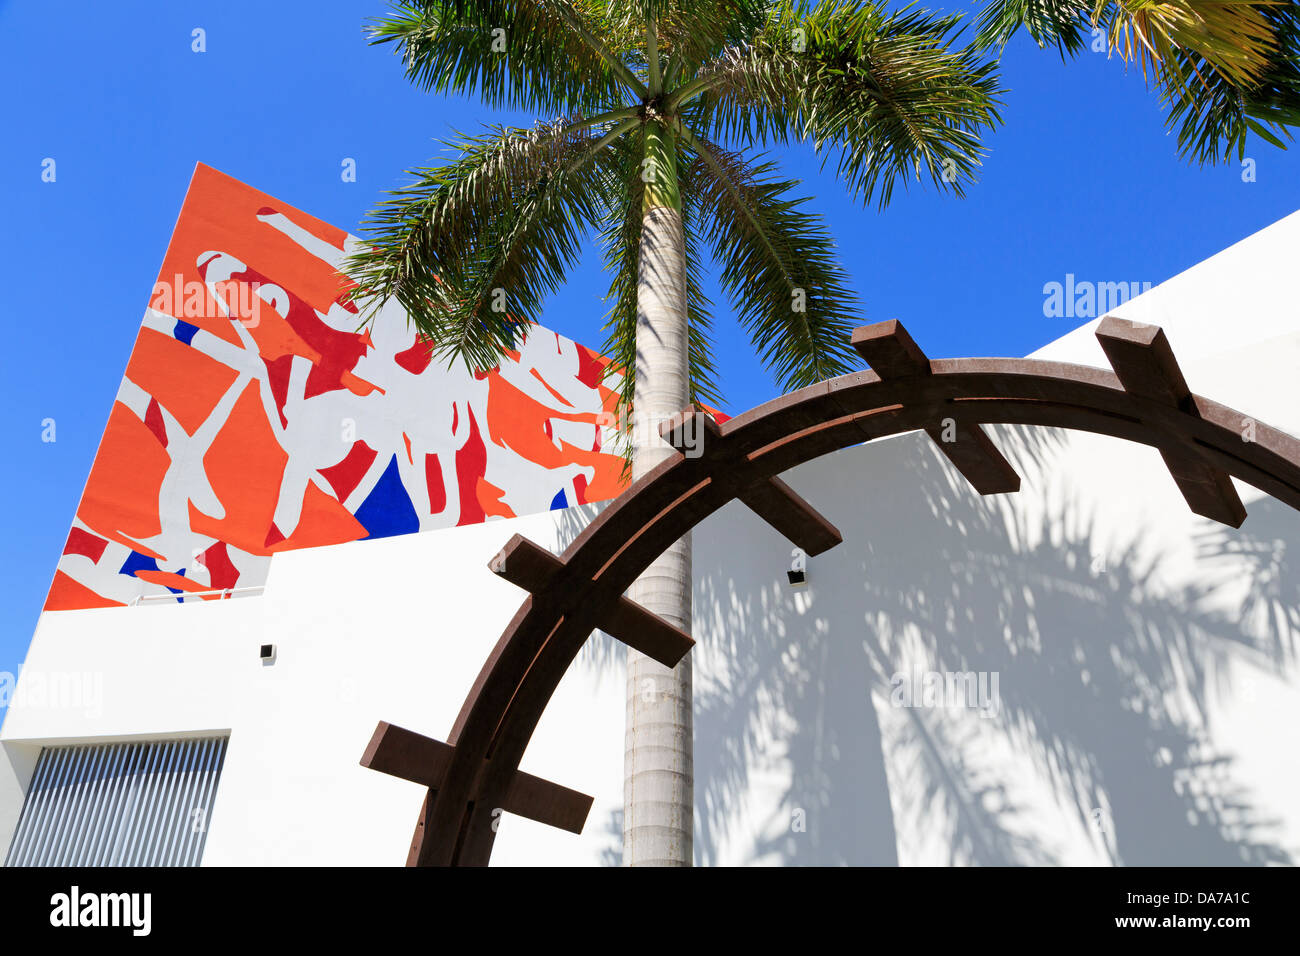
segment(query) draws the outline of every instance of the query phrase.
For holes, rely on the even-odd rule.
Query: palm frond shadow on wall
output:
[[[805,609],[798,612],[782,579],[755,591],[748,562],[771,561],[758,550],[747,556],[697,535],[695,615],[697,641],[696,796],[697,861],[802,864],[894,864],[920,853],[955,864],[1013,865],[1063,863],[1059,831],[1062,811],[1096,845],[1096,858],[1132,865],[1232,865],[1292,862],[1247,789],[1234,778],[1231,756],[1217,752],[1203,728],[1213,693],[1233,693],[1214,678],[1236,661],[1285,675],[1292,665],[1300,569],[1287,559],[1285,542],[1300,541],[1300,517],[1272,498],[1254,502],[1248,531],[1199,534],[1199,560],[1232,565],[1222,577],[1250,581],[1245,598],[1226,610],[1204,582],[1170,588],[1159,568],[1165,556],[1112,546],[1100,571],[1093,520],[1077,502],[1060,502],[1033,520],[1012,496],[979,498],[920,434],[843,451],[836,469],[795,468],[790,482],[819,503],[831,500],[833,474],[858,474],[871,490],[856,513],[829,515],[844,530],[844,545],[816,564]],[[997,714],[891,706],[892,676],[917,670],[998,673]],[[998,441],[1031,487],[1069,440],[1061,430],[997,427]],[[736,837],[737,815],[752,791],[767,789],[773,817],[744,825],[764,835]],[[858,594],[858,600],[817,601],[817,592]],[[785,788],[774,800],[770,791],[774,764]],[[584,666],[614,666],[611,658],[592,658]],[[1044,792],[1056,808],[1044,814]]]

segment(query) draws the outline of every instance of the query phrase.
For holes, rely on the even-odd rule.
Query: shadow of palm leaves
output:
[[[1300,541],[1300,514],[1275,499],[1264,498],[1251,504],[1247,522],[1237,531],[1208,526],[1197,538],[1198,557],[1220,564],[1224,590],[1236,590],[1237,618],[1263,636],[1264,648],[1276,668],[1294,667],[1298,648],[1297,637],[1300,632],[1300,563],[1295,544]]]
[[[871,695],[888,707],[891,676],[924,660],[933,670],[998,672],[1001,712],[989,723],[1015,752],[1028,756],[1061,803],[1093,829],[1105,817],[1098,840],[1114,863],[1286,863],[1290,856],[1269,840],[1270,825],[1232,778],[1230,759],[1214,752],[1203,729],[1210,685],[1229,659],[1276,666],[1275,648],[1235,617],[1210,609],[1210,587],[1161,585],[1158,558],[1141,560],[1135,548],[1107,556],[1104,570],[1096,569],[1093,522],[1070,506],[1055,508],[1035,523],[1008,501],[979,498],[916,436],[843,453],[847,472],[872,482],[859,515],[832,515],[845,533],[845,544],[811,572],[817,588],[861,594],[853,617],[818,616],[819,601],[802,618],[790,612],[790,593],[778,579],[758,594],[737,592],[735,577],[715,568],[697,584],[696,626],[712,664],[697,691],[696,750],[698,858],[714,862],[777,740],[790,767],[781,806],[805,817],[803,830],[786,819],[765,820],[750,859],[821,863],[894,863],[898,860],[896,823],[943,830],[950,862],[1008,865],[1057,861],[1052,835],[1025,828],[1015,793],[1004,784],[999,760],[975,745],[969,724],[942,712],[910,709],[884,727]],[[999,441],[1025,476],[1049,467],[1063,436],[1052,430],[1000,429]],[[795,484],[817,502],[813,472]],[[1267,596],[1276,607],[1292,592],[1273,585]],[[727,560],[744,567],[748,555],[730,555]]]

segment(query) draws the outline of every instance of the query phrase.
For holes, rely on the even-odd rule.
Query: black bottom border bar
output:
[[[1295,868],[1239,868],[994,869],[868,868],[830,870],[698,869],[688,873],[575,870],[543,873],[533,869],[445,870],[294,868],[204,868],[188,870],[0,869],[0,941],[37,935],[115,938],[125,942],[242,939],[338,942],[346,938],[398,940],[410,934],[423,938],[429,924],[459,923],[469,934],[538,931],[538,945],[554,945],[553,932],[578,933],[600,948],[628,937],[633,907],[648,906],[652,924],[667,931],[669,914],[681,907],[688,949],[724,934],[731,949],[739,937],[792,931],[812,940],[843,930],[860,939],[937,942],[977,938],[1001,943],[1094,938],[1165,940],[1180,946],[1192,937],[1227,944],[1260,932],[1295,934],[1300,884]]]

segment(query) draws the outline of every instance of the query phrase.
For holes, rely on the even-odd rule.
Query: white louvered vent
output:
[[[48,747],[42,749],[5,864],[9,866],[197,866],[201,858],[228,737],[212,737]]]

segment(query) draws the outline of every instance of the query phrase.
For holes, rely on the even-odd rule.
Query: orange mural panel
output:
[[[278,551],[321,546],[359,539],[367,536],[367,530],[344,506],[313,483],[306,486],[300,520],[290,537],[274,546],[273,550]]]
[[[601,500],[617,493],[623,486],[622,459],[601,451],[604,423],[617,419],[616,378],[606,383],[607,358],[540,326],[527,326],[497,367],[482,374],[436,356],[392,303],[365,329],[352,305],[338,301],[348,284],[344,249],[357,243],[349,234],[201,164],[195,172],[45,607],[60,610],[130,604],[142,596],[171,598],[258,589],[275,553],[447,527]]]
[[[205,253],[215,249],[238,248],[241,261],[274,280],[278,286],[289,288],[319,311],[325,312],[349,285],[335,271],[320,269],[320,258],[275,228],[251,229],[250,224],[292,211],[294,222],[314,239],[342,251],[347,233],[297,210],[207,166],[200,164],[196,169],[160,274],[160,281],[170,283],[175,275],[181,275],[186,283],[203,281],[196,265]],[[191,323],[226,338],[231,333],[214,298],[208,295],[207,313]],[[175,318],[191,318],[172,311]]]
[[[49,610],[64,610],[123,606],[122,602],[109,599],[101,596],[94,591],[80,583],[62,570],[56,572],[44,609]]]
[[[151,395],[174,416],[187,433],[192,435],[207,418],[218,401],[229,389],[239,373],[175,339],[147,328],[141,332],[127,370],[127,378]]]
[[[241,394],[203,460],[204,470],[212,489],[225,512],[224,519],[202,514],[193,515],[192,526],[195,530],[226,542],[252,554],[269,554],[271,546],[283,538],[283,532],[275,536],[273,520],[280,493],[280,483],[288,457],[272,433],[255,383],[250,383]]]
[[[124,538],[139,541],[156,536],[160,531],[159,492],[170,464],[170,456],[146,423],[120,402],[115,402],[78,512],[79,519],[102,534],[120,541]]]

